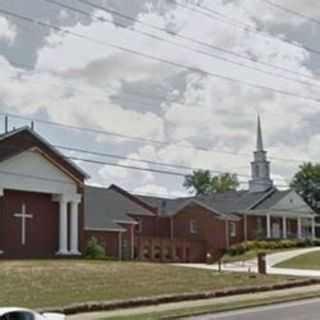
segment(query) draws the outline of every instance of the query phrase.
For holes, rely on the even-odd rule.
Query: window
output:
[[[232,237],[236,237],[236,224],[235,222],[231,222],[230,225],[230,236]]]
[[[195,234],[199,233],[198,232],[198,226],[196,221],[195,220],[191,220],[190,223],[190,233]]]

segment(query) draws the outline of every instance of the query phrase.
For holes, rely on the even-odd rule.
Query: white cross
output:
[[[21,218],[21,241],[22,245],[25,245],[26,243],[26,223],[27,219],[29,219],[33,218],[33,215],[31,214],[27,214],[26,209],[26,205],[24,204],[22,204],[22,211],[23,212],[14,214],[15,217],[17,218]]]

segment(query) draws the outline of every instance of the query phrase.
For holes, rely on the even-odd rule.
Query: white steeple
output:
[[[261,122],[258,114],[257,123],[257,141],[256,150],[254,153],[254,160],[251,164],[251,179],[249,182],[249,192],[263,192],[273,187],[273,182],[270,177],[270,163],[267,159],[266,152],[265,150],[264,152],[262,135]]]
[[[255,150],[259,151],[263,151],[263,144],[262,135],[261,124],[260,117],[258,114],[257,119],[257,149]]]

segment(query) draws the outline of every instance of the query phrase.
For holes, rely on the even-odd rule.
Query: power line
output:
[[[179,7],[184,8],[193,12],[196,12],[210,18],[212,18],[216,21],[219,21],[225,24],[231,25],[236,28],[249,33],[255,34],[261,37],[275,40],[275,37],[271,35],[262,33],[256,30],[250,25],[239,21],[235,19],[213,9],[203,5],[194,5],[190,8],[172,0],[165,0]],[[290,45],[299,49],[303,49],[311,53],[315,54],[320,55],[320,51],[311,47],[309,47],[303,44],[299,45],[291,41],[284,38],[279,39],[280,40]],[[226,20],[216,20],[216,17],[221,17]],[[200,8],[208,12],[206,12],[196,9]]]
[[[320,20],[308,16],[302,13],[286,7],[274,2],[267,0],[259,0],[271,6],[287,13],[291,14],[309,21],[320,25]]]
[[[52,146],[58,149],[71,152],[75,152],[85,154],[90,156],[94,156],[105,157],[114,159],[123,160],[151,165],[161,166],[169,168],[188,170],[188,171],[207,170],[212,173],[220,175],[228,173],[226,171],[214,170],[206,168],[194,167],[170,163],[155,161],[144,159],[137,159],[130,157],[113,154],[102,152],[90,150],[77,147],[64,146],[55,144],[52,144]],[[0,148],[6,150],[25,151],[25,149],[20,148],[13,146],[5,145],[7,146],[0,146]],[[238,177],[247,178],[251,178],[251,176],[243,174],[237,174]],[[23,141],[31,142],[30,139],[23,139]],[[66,156],[66,160],[71,158]],[[187,173],[183,173],[184,177]],[[35,152],[32,149],[31,152]],[[179,173],[183,174],[180,171]],[[27,150],[28,152],[31,150]]]
[[[167,98],[166,96],[160,97],[153,97],[144,93],[130,89],[130,92],[122,92],[126,95],[140,97],[148,99],[151,101],[155,101],[165,103],[172,103],[178,106],[193,108],[198,107],[206,107],[206,105],[198,104],[182,104],[175,100],[169,101],[163,100]],[[72,86],[72,82],[68,82],[71,84],[69,86],[64,84],[58,84],[50,83],[50,85],[59,88],[64,88],[72,90],[78,92],[83,93],[87,93],[86,91],[77,87]],[[14,66],[20,68],[32,69],[34,67],[31,65],[25,64],[12,59],[10,59],[10,63]],[[132,101],[142,106],[149,108],[155,107],[148,104],[141,103],[141,101],[130,99],[131,100],[121,97],[121,100],[124,99],[128,101],[133,102]],[[112,93],[109,95],[105,93],[101,92],[100,95],[104,96],[108,99],[120,100],[120,98],[114,98]],[[225,111],[223,112],[231,116],[235,116],[240,117],[245,115],[242,113],[238,113]],[[39,70],[36,72],[44,72],[51,73],[51,70]],[[111,89],[113,89],[111,86],[106,84],[105,86]],[[317,121],[314,119],[308,119],[308,121]],[[0,64],[7,64],[1,61],[0,60]],[[279,113],[272,112],[272,114],[277,114]],[[303,120],[305,119],[300,119]]]
[[[133,170],[147,172],[172,176],[181,177],[185,178],[188,173],[183,173],[176,171],[170,170],[166,170],[151,168],[146,168],[128,164],[122,164],[93,159],[86,158],[74,156],[68,156],[62,155],[62,158],[66,160],[79,161],[90,164],[107,166]],[[16,151],[36,153],[38,151],[27,149],[21,148],[13,146],[7,146],[0,146],[0,149],[5,150],[12,149]],[[72,147],[64,147],[65,150],[74,151]],[[247,185],[247,182],[239,181],[240,185]],[[213,171],[216,173],[222,174],[227,173],[222,171]],[[287,187],[287,185],[283,185],[277,184],[278,187]],[[89,155],[92,153],[89,151],[82,151]],[[237,175],[240,177],[250,177],[245,175]],[[55,144],[51,146],[56,147]]]
[[[173,100],[171,101],[161,100],[166,98],[165,95],[162,99],[159,97],[153,97],[145,94],[138,91],[130,90],[130,92],[124,92],[125,95],[140,97],[144,98],[145,97],[150,100],[165,103],[171,103],[179,106],[191,108],[202,107],[206,107],[206,105],[196,104],[183,104]],[[118,98],[114,98],[112,93],[109,95],[100,91],[100,95],[104,96],[108,99],[122,100],[122,99],[126,100],[131,103],[133,102],[141,106],[148,108],[153,108],[154,106],[147,104],[141,102],[141,101],[125,98],[124,97]],[[86,90],[80,89],[77,85],[77,87],[72,86],[72,84],[70,81],[70,85],[50,83],[50,86],[54,86],[58,88],[64,88],[72,90],[78,92],[87,94]],[[32,69],[33,66],[10,59],[10,63],[19,68],[23,68]],[[224,110],[224,114],[226,114],[229,116],[239,117],[246,116],[242,113],[230,112]],[[245,156],[249,154],[244,154],[225,151],[216,151],[212,149],[205,149],[205,151],[210,151],[219,153],[223,153],[241,155]],[[274,160],[289,161],[294,161],[298,162],[309,161],[304,159],[296,160],[274,157],[269,158]],[[302,121],[314,122],[318,122],[318,119],[299,119]],[[267,112],[277,115],[282,115],[282,114],[275,112]],[[43,70],[41,71],[51,73],[51,70]],[[107,88],[114,89],[110,86],[106,85]],[[130,137],[126,137],[129,139],[134,139],[136,138]],[[0,64],[5,64],[4,62],[0,61]],[[199,149],[202,147],[195,147],[195,149]],[[123,104],[126,106],[126,103]]]
[[[46,177],[37,176],[33,175],[20,173],[8,171],[2,170],[0,170],[0,174],[6,175],[10,175],[18,177],[31,178],[37,180],[44,181],[48,181],[58,183],[70,184],[74,185],[72,183],[61,179],[57,179]]]
[[[298,94],[288,91],[280,89],[273,88],[263,85],[257,84],[250,82],[242,80],[237,79],[232,77],[208,71],[192,66],[190,66],[173,61],[171,61],[165,58],[157,57],[147,53],[142,52],[132,49],[113,44],[90,37],[79,33],[64,29],[54,25],[36,20],[32,18],[21,15],[2,9],[0,9],[2,13],[21,20],[44,27],[68,34],[84,40],[92,42],[96,44],[110,47],[136,56],[166,64],[175,67],[179,69],[187,70],[192,72],[205,74],[206,76],[219,79],[257,89],[269,91],[277,93],[282,95],[299,98],[305,100],[312,101],[318,103],[320,102],[320,99]]]
[[[13,176],[22,178],[26,178],[43,181],[48,181],[52,182],[68,184],[73,184],[70,182],[68,182],[64,180],[50,178],[48,177],[44,177],[27,174],[19,173],[8,171],[0,170],[0,174]],[[156,193],[145,192],[141,193],[142,192],[137,192],[130,190],[126,190],[129,192],[137,196],[146,196],[150,195],[161,198],[165,197],[169,199],[181,198],[185,198],[187,199],[191,197],[189,196],[181,197],[168,198],[168,194],[164,194]],[[278,210],[280,214],[282,212],[305,213],[305,211],[303,211],[285,209],[281,209],[283,210]],[[295,208],[299,209],[304,207],[299,206]],[[193,198],[196,198],[196,196],[191,196]]]
[[[277,74],[252,66],[247,65],[240,62],[233,61],[225,57],[219,56],[202,51],[179,44],[166,39],[160,38],[152,34],[135,30],[130,29],[130,31],[137,33],[141,33],[159,40],[164,41],[183,48],[186,48],[195,52],[202,54],[233,64],[257,71],[268,75],[275,76],[291,81],[295,81],[305,85],[318,85],[310,82],[301,80],[294,78],[287,77],[278,73]],[[249,58],[245,55],[228,50],[187,36],[178,33],[174,33],[174,37],[179,38],[190,41],[210,48],[248,61],[251,63],[260,64],[264,66],[275,68],[278,70],[282,70],[288,72],[301,76],[310,78],[314,81],[318,81],[315,79],[305,74],[285,68],[281,66],[270,64],[272,63],[263,62]],[[119,16],[130,21],[141,24],[150,28],[170,34],[167,29],[155,26],[148,23],[143,22],[136,18],[126,15],[115,10],[112,10],[103,6],[97,5],[85,0],[75,0],[79,2],[86,4],[91,7],[105,11],[114,15]],[[69,6],[53,0],[43,0],[45,1],[67,9],[73,11],[81,13],[88,16],[95,17],[100,21],[109,23],[114,24],[114,22],[105,18],[101,17],[94,16],[87,12],[80,9]],[[127,26],[118,22],[115,24],[125,28]]]
[[[251,153],[241,153],[237,152],[227,151],[218,150],[214,148],[207,148],[199,146],[190,147],[177,144],[180,141],[163,141],[127,135],[122,134],[110,131],[100,129],[96,129],[84,127],[75,126],[59,122],[57,122],[22,116],[10,113],[6,113],[0,112],[0,116],[8,116],[12,118],[17,119],[28,121],[32,121],[45,124],[51,126],[58,127],[66,129],[71,129],[79,131],[91,133],[117,137],[131,140],[136,141],[140,143],[149,143],[157,145],[167,146],[171,146],[175,143],[174,147],[183,149],[192,150],[196,150],[217,153],[232,155],[237,156],[244,156],[246,157],[251,156]],[[305,162],[311,160],[303,159],[296,159],[292,158],[290,159],[286,158],[270,157],[270,159],[275,160],[289,162]]]

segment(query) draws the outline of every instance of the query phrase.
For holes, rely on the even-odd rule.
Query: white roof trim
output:
[[[94,228],[88,227],[90,228],[84,228],[85,231],[97,231],[97,232],[101,231],[116,232],[126,232],[127,230],[123,228],[118,227],[120,228],[119,229],[113,228]]]
[[[19,133],[23,131],[27,131],[33,135],[44,144],[54,152],[56,153],[61,157],[71,166],[75,169],[83,174],[86,179],[90,178],[90,176],[76,164],[72,161],[66,158],[64,154],[51,144],[39,134],[27,126],[25,126],[18,129],[9,132],[1,136],[0,135],[0,140],[4,140]]]
[[[139,223],[136,221],[131,221],[117,220],[113,220],[113,222],[119,224],[117,223],[124,224],[129,224],[136,225]]]
[[[269,214],[270,214],[270,216],[280,217],[285,216],[289,218],[291,217],[295,217],[310,218],[315,217],[318,215],[316,213],[312,211],[303,213],[304,212],[300,212],[292,210],[285,210],[277,209],[279,210],[269,209],[263,209],[259,210],[248,210],[243,212],[243,214],[251,215],[252,216],[265,216]]]

